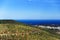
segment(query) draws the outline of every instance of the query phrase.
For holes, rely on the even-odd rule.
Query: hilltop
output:
[[[14,20],[0,20],[0,24],[17,24],[18,23],[19,25],[19,22],[17,22]]]
[[[51,31],[48,29],[42,29],[44,28],[30,26],[22,23],[17,22],[14,20],[0,20],[0,39],[1,39],[5,40],[3,39],[10,40],[8,39],[13,40],[18,40],[16,39],[21,40],[60,40],[60,35],[53,33],[53,31]]]

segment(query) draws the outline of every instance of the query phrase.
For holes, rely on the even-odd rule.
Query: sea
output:
[[[30,25],[51,25],[60,26],[60,20],[17,20],[15,21],[20,22]]]

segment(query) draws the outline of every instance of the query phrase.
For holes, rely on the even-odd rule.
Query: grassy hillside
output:
[[[0,22],[0,39],[7,40],[60,40],[60,35],[59,35],[52,33],[54,31],[50,32],[49,29],[45,29],[37,27],[34,27],[22,24],[23,23],[19,23],[13,20],[14,21],[10,20],[2,20],[4,21],[0,20],[1,24]]]

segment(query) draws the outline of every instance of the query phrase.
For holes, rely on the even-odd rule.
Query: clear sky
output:
[[[0,19],[60,19],[60,0],[0,0]]]

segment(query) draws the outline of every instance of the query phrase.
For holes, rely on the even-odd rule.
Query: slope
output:
[[[12,22],[12,20],[8,20],[8,23],[7,20],[3,20],[0,25],[0,38],[4,40],[4,39],[9,40],[9,39],[12,40],[18,40],[16,39],[21,40],[60,40],[60,36],[56,34],[56,35],[47,31],[46,30],[42,28],[36,27],[31,26],[20,23],[17,22],[13,20]]]

